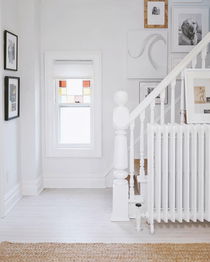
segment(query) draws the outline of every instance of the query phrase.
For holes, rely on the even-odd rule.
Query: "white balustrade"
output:
[[[136,217],[130,214],[129,208],[135,204],[142,205],[137,214],[138,219],[137,228],[140,229],[140,221],[143,216],[147,216],[153,234],[154,229],[154,220],[174,221],[178,219],[181,223],[182,220],[189,221],[190,217],[189,200],[190,191],[189,174],[189,162],[190,150],[189,145],[190,137],[188,128],[182,130],[185,119],[185,87],[184,70],[191,64],[192,68],[196,68],[198,60],[198,56],[201,55],[201,64],[202,68],[206,68],[206,61],[208,45],[210,42],[210,32],[202,40],[163,80],[130,114],[126,105],[128,100],[126,92],[122,91],[118,91],[115,95],[115,101],[116,105],[113,115],[113,122],[115,131],[114,154],[114,161],[113,202],[112,221],[127,221],[131,217]],[[171,109],[170,123],[174,124],[176,120],[176,103],[175,99],[176,89],[176,82],[179,75],[181,75],[180,110],[180,128],[175,125],[171,129],[170,125],[165,126],[165,114]],[[137,177],[140,184],[140,198],[134,194],[134,182],[135,168],[134,164],[135,156],[135,142],[139,140],[140,175]],[[179,169],[178,170],[179,174],[185,175],[184,180],[178,179],[177,184],[185,186],[185,192],[176,191],[175,184],[176,182],[175,175],[176,157],[178,156]],[[157,96],[160,96],[160,126],[155,127],[155,101]],[[170,87],[171,99],[170,107],[165,108],[166,87]],[[148,107],[150,108],[149,135],[145,129],[146,123],[146,119],[145,114]],[[135,120],[140,119],[139,139],[135,139]],[[203,221],[204,216],[203,211],[203,202],[200,201],[199,204],[201,216],[199,220]],[[128,171],[128,147],[127,143],[128,139],[128,129],[130,133],[129,160],[129,174]],[[202,180],[199,185],[199,189],[198,193],[203,194],[201,190],[204,186],[204,175],[202,174]],[[145,157],[148,157],[148,176],[146,176],[145,167]],[[154,198],[154,187],[158,193],[158,199]],[[186,160],[183,164],[180,161],[183,154]],[[146,139],[148,152],[145,155],[145,141]],[[179,214],[175,213],[176,203],[179,208]],[[196,181],[193,176],[192,187],[195,187]],[[130,186],[129,188],[127,178],[130,173]],[[156,210],[156,217],[154,217],[154,212],[155,205],[159,211]],[[186,213],[184,217],[182,211],[183,205]],[[176,138],[180,145],[177,147],[175,144]],[[207,214],[210,218],[210,207]],[[203,144],[203,135],[201,134],[201,141]],[[195,200],[193,208],[197,208]],[[165,196],[162,203],[160,198]],[[168,150],[169,145],[171,150],[169,154]],[[166,183],[161,183],[162,178]],[[204,164],[200,160],[200,166]],[[170,188],[170,200],[168,197]],[[180,193],[176,197],[176,192]],[[182,174],[182,168],[185,172]],[[207,182],[210,184],[210,178]],[[169,128],[170,130],[170,139],[169,136]],[[163,132],[161,128],[165,128]],[[156,180],[158,176],[158,184]],[[154,153],[156,158],[153,157]]]

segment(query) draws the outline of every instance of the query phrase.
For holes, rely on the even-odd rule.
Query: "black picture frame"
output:
[[[14,77],[6,76],[5,79],[5,121],[8,121],[19,117],[20,115],[20,78],[18,77]]]
[[[14,71],[18,71],[18,36],[6,30],[4,32],[4,69],[7,70]]]

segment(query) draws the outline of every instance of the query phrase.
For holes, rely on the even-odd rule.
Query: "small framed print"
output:
[[[139,100],[140,102],[144,100],[144,98],[148,96],[157,86],[160,83],[158,82],[140,82],[139,85],[139,92],[140,96]],[[167,87],[165,95],[165,99],[164,104],[168,104],[168,89]],[[162,104],[161,103],[160,96],[157,96],[155,100],[155,104],[158,105]]]
[[[187,119],[187,123],[210,123],[210,69],[187,69],[185,72],[185,79],[186,105]]]
[[[17,71],[18,69],[18,36],[10,32],[5,30],[4,33],[4,69],[6,70]]]
[[[188,52],[192,50],[194,46],[196,46],[208,32],[209,24],[209,8],[206,6],[193,6],[189,7],[185,6],[174,6],[172,14],[172,52]]]
[[[168,0],[144,0],[144,27],[147,28],[168,28]]]
[[[10,77],[6,76],[5,79],[5,120],[7,121],[19,117],[20,101],[20,78],[16,77]]]

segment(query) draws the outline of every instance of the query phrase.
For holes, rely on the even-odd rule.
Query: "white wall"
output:
[[[19,50],[20,56],[20,72],[22,76],[21,81],[21,133],[20,135],[21,145],[20,151],[21,159],[22,194],[26,195],[31,195],[38,194],[42,188],[41,169],[40,137],[40,28],[39,24],[40,18],[40,4],[39,0],[19,0],[19,7],[18,11],[19,17],[20,34],[19,41],[20,46]]]
[[[108,0],[104,1],[100,0],[41,0],[41,22],[42,58],[45,51],[52,50],[60,51],[63,50],[98,50],[102,52],[102,62],[103,90],[102,95],[103,105],[103,157],[100,159],[81,159],[59,158],[46,158],[43,146],[43,171],[45,183],[50,187],[63,186],[69,187],[80,186],[104,186],[104,176],[108,173],[112,166],[113,154],[113,133],[112,124],[113,96],[114,92],[120,89],[125,89],[129,94],[129,106],[131,110],[139,104],[139,80],[127,80],[126,73],[126,53],[127,41],[126,37],[128,30],[135,29],[143,29],[143,11],[143,0]],[[202,2],[209,5],[209,0]]]
[[[16,119],[9,121],[4,121],[4,76],[18,76],[18,73],[10,71],[3,70],[3,59],[1,59],[1,69],[0,73],[1,77],[1,90],[0,99],[1,103],[0,116],[0,136],[1,138],[0,143],[1,151],[0,155],[1,163],[1,169],[0,173],[1,177],[1,196],[2,210],[1,215],[4,216],[14,205],[20,198],[20,171],[19,144],[19,137],[20,119]],[[1,32],[1,37],[0,47],[1,53],[3,56],[3,31],[6,30],[10,31],[16,34],[19,34],[17,9],[18,5],[18,0],[1,0],[1,24],[0,28]]]
[[[104,1],[92,0],[43,0],[41,5],[42,15],[42,32],[41,36],[42,42],[42,56],[44,55],[44,51],[51,50],[98,50],[102,52],[102,76],[103,80],[102,84],[103,134],[103,157],[100,159],[91,159],[49,158],[43,157],[43,171],[45,180],[48,185],[55,186],[63,179],[62,185],[71,186],[77,185],[82,187],[85,186],[84,182],[84,178],[89,181],[88,186],[104,186],[104,177],[112,167],[113,137],[112,121],[113,99],[113,94],[117,89],[126,88],[127,83],[126,78],[126,36],[128,29],[137,28],[142,24],[143,10],[143,1],[139,0],[134,0],[130,1],[124,0],[108,0]]]

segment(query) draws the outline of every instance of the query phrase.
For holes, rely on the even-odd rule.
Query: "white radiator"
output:
[[[147,148],[148,155],[148,200],[147,204],[149,221],[153,225],[155,221],[160,222],[177,221],[182,222],[199,221],[203,222],[205,220],[210,221],[210,126],[206,125],[154,125],[148,124],[148,150]]]

